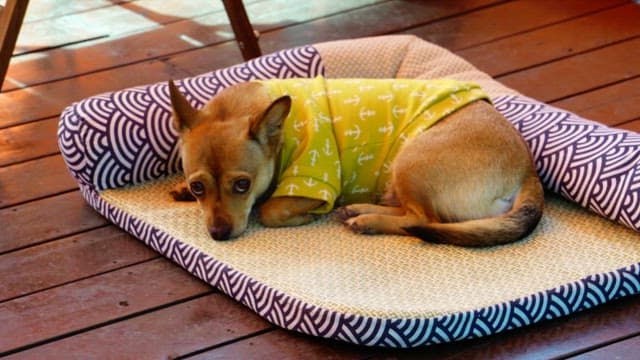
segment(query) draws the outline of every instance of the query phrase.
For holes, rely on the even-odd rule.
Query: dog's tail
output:
[[[544,204],[544,191],[537,176],[533,174],[525,180],[511,210],[497,217],[478,219],[454,223],[434,223],[404,228],[409,234],[429,242],[453,244],[463,246],[486,246],[502,244],[521,239],[532,232],[541,218]]]

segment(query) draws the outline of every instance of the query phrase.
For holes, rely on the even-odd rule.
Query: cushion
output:
[[[171,127],[171,110],[167,84],[160,83],[94,96],[71,105],[62,113],[58,134],[61,151],[86,200],[104,216],[168,258],[278,326],[307,334],[371,346],[412,347],[484,336],[577,312],[623,296],[640,293],[640,212],[638,205],[640,137],[634,133],[610,128],[524,96],[492,79],[449,51],[407,34],[322,43],[281,51],[242,64],[178,81],[178,86],[196,108],[228,85],[253,79],[302,77],[449,78],[479,83],[492,98],[497,109],[508,118],[528,142],[547,192],[545,213],[537,229],[525,239],[508,245],[475,249],[425,243],[415,238],[389,235],[367,236],[353,234],[326,216],[309,225],[290,228],[263,228],[253,216],[246,234],[232,241],[217,242],[210,239],[198,204],[174,202],[168,192],[180,179],[177,134]]]

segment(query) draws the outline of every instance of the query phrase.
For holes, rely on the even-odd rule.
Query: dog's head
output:
[[[272,102],[264,87],[258,83],[245,83],[230,87],[215,96],[200,110],[194,109],[173,83],[169,82],[170,92],[174,115],[173,125],[180,135],[180,151],[187,185],[204,212],[209,232],[215,240],[224,240],[240,235],[246,228],[251,209],[258,198],[269,189],[275,172],[276,161],[282,142],[282,123],[290,111],[291,101],[287,95]]]

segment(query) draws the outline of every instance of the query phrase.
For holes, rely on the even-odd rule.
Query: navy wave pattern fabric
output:
[[[172,113],[167,83],[158,83],[95,96],[76,103],[66,108],[62,114],[58,132],[59,146],[69,169],[78,180],[102,190],[146,181],[177,172],[179,168],[179,155],[177,143],[177,134],[171,125]],[[262,57],[237,66],[215,71],[177,82],[178,86],[195,107],[200,107],[221,89],[237,83],[258,79],[301,77],[315,77],[324,73],[320,57],[314,47],[308,46],[283,51]]]
[[[633,132],[610,128],[594,122],[586,120],[566,111],[520,96],[507,96],[495,100],[495,105],[516,127],[527,141],[535,159],[541,179],[547,188],[605,217],[623,224],[635,230],[640,230],[640,135]]]
[[[191,246],[132,216],[125,212],[106,203],[92,187],[81,183],[80,187],[84,197],[95,209],[152,248],[178,264],[194,275],[216,287],[275,325],[291,330],[315,336],[334,339],[362,345],[401,348],[429,345],[482,337],[552,319],[588,309],[619,298],[640,293],[640,263],[610,272],[598,274],[548,290],[490,306],[440,317],[403,319],[385,319],[347,314],[320,308],[278,291],[234,269]]]

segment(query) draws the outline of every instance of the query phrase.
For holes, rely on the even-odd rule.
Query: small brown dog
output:
[[[509,122],[486,101],[487,97],[476,85],[449,80],[375,80],[353,79],[332,80],[320,78],[256,81],[229,87],[215,96],[200,110],[194,109],[173,83],[169,82],[175,126],[180,135],[182,160],[186,181],[172,193],[176,200],[198,200],[205,215],[209,232],[215,240],[224,240],[238,236],[246,229],[251,210],[258,203],[260,222],[269,227],[302,225],[313,221],[315,214],[330,212],[336,202],[342,205],[335,213],[354,232],[412,235],[433,242],[470,246],[502,244],[522,238],[534,229],[542,215],[544,193],[526,144]]]

